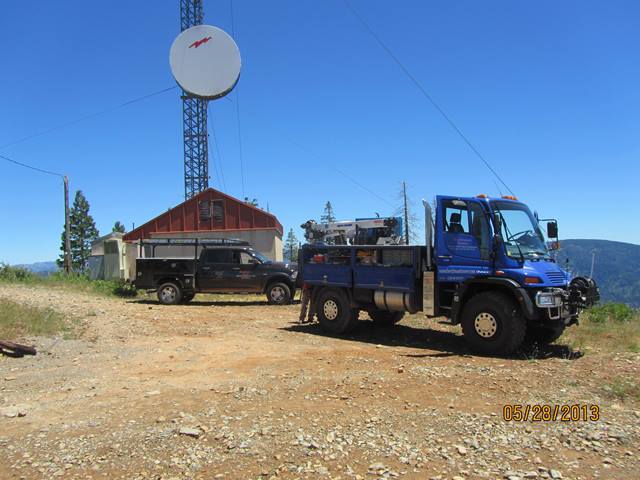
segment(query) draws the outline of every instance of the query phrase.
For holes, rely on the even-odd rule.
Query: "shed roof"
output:
[[[281,237],[283,233],[283,227],[274,215],[259,208],[237,199],[212,188],[208,188],[199,194],[172,208],[126,234],[123,239],[129,241],[151,238],[152,234],[171,233],[189,233],[240,230],[255,230],[274,229]]]

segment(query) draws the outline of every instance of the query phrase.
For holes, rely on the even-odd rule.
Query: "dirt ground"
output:
[[[36,357],[0,358],[0,478],[324,478],[328,479],[411,478],[429,479],[520,478],[609,479],[640,478],[640,407],[634,399],[613,400],[604,387],[616,378],[639,378],[640,354],[589,353],[583,356],[559,342],[543,351],[522,352],[511,358],[474,357],[467,349],[457,329],[413,315],[394,327],[381,328],[364,318],[358,331],[344,338],[326,337],[316,325],[297,325],[298,306],[267,306],[261,296],[249,301],[232,297],[215,303],[197,298],[189,305],[168,307],[149,300],[108,298],[37,287],[1,285],[0,297],[59,310],[81,322],[79,338],[30,338],[40,351]],[[597,421],[508,422],[503,419],[504,404],[599,405],[601,418]]]

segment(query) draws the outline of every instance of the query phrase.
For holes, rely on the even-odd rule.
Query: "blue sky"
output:
[[[636,193],[640,174],[640,34],[637,27],[640,3],[631,1],[563,1],[515,2],[350,0],[359,12],[478,148],[520,198],[545,217],[558,217],[563,238],[598,238],[640,243]],[[211,185],[242,198],[239,144],[235,102],[239,93],[245,186],[243,192],[276,214],[287,230],[321,214],[324,203],[330,199],[339,218],[392,213],[401,180],[406,180],[415,203],[438,194],[467,195],[498,193],[494,178],[344,6],[342,0],[234,1],[235,36],[243,58],[243,71],[235,93],[210,105],[221,157],[212,145]],[[136,2],[39,1],[3,3],[0,19],[0,62],[0,145],[175,84],[168,66],[168,50],[179,29],[178,1]],[[1,150],[4,156],[70,175],[72,190],[82,189],[101,233],[108,233],[115,220],[138,225],[183,200],[181,103],[177,89]],[[0,161],[0,261],[19,263],[54,259],[58,255],[63,216],[61,180]],[[205,21],[231,32],[230,1],[205,0]],[[342,171],[379,195],[373,196],[337,171]]]

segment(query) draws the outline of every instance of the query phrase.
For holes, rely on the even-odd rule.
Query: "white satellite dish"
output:
[[[204,99],[215,99],[223,97],[233,89],[238,80],[241,67],[241,61],[239,49],[233,39],[225,32],[219,28],[207,25],[197,25],[181,32],[179,36],[174,40],[170,50],[170,64],[173,76],[182,89],[189,94]]]

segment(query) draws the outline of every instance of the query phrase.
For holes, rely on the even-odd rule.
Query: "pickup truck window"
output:
[[[252,256],[245,252],[236,252],[239,253],[239,263],[243,265],[245,265],[257,263],[255,259]],[[235,255],[233,256],[237,258]]]
[[[230,250],[218,249],[209,249],[205,250],[205,254],[203,258],[203,262],[208,264],[229,263],[234,263],[232,253]]]

